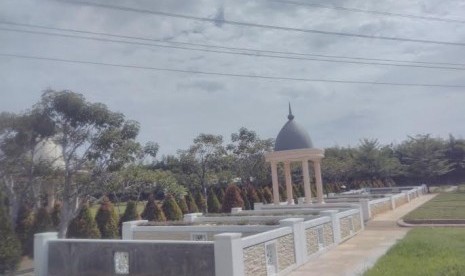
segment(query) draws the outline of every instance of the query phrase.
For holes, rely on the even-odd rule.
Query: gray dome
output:
[[[294,117],[292,114],[290,107],[289,106],[289,111],[288,122],[283,126],[278,135],[276,139],[274,151],[279,151],[300,149],[313,148],[313,144],[310,137],[307,132],[294,121]]]

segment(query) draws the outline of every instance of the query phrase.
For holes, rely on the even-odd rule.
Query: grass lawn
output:
[[[462,185],[460,190],[456,192],[444,193],[440,193],[434,198],[408,214],[404,217],[404,221],[431,219],[465,219],[465,193],[462,188]]]
[[[120,217],[121,216],[124,214],[126,207],[126,202],[123,202],[119,204],[113,203],[116,211],[119,212]],[[137,210],[140,216],[145,206],[146,202],[144,201],[145,202],[140,201],[137,206]],[[91,212],[94,217],[95,217],[96,214],[100,205],[101,204],[93,204],[93,205],[90,209]]]
[[[415,228],[410,231],[404,239],[391,248],[385,256],[378,260],[374,267],[363,274],[365,276],[375,276],[384,275],[388,276],[395,275],[421,276],[434,275],[465,275],[465,228]]]

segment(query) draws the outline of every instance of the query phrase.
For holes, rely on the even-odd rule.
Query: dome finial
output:
[[[291,105],[289,101],[289,113],[288,118],[289,120],[293,120],[294,119],[294,115],[292,114]]]

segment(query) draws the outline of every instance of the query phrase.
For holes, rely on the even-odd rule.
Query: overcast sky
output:
[[[111,109],[141,123],[140,141],[158,141],[161,154],[175,153],[177,149],[186,149],[199,133],[221,134],[228,142],[231,134],[243,126],[256,131],[261,138],[274,138],[287,119],[287,103],[291,102],[296,121],[308,131],[316,147],[356,145],[361,138],[377,138],[383,143],[400,142],[409,135],[426,133],[446,138],[449,133],[463,138],[465,133],[465,88],[412,87],[289,81],[202,75],[23,59],[0,56],[0,111],[21,112],[38,101],[43,90],[49,88],[56,90],[66,89],[81,93],[90,101],[104,103]],[[465,64],[465,46],[405,42],[335,36],[222,24],[221,19],[286,27],[383,36],[465,43],[465,23],[433,21],[294,5],[258,0],[182,0],[87,1],[216,19],[218,22],[205,22],[47,0],[0,0],[0,20],[28,24],[182,42],[300,53]],[[455,85],[465,85],[465,71],[461,70],[381,66],[236,55],[48,36],[0,30],[0,54],[12,54],[162,68],[253,75],[358,81]],[[306,2],[345,7],[461,20],[465,18],[465,0],[342,1],[315,1]],[[0,28],[42,31],[46,30],[0,24]]]

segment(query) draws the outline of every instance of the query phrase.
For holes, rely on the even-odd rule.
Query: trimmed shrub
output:
[[[207,199],[208,211],[210,213],[219,213],[221,212],[221,208],[220,203],[217,197],[215,192],[212,189],[209,194]]]
[[[126,208],[124,213],[120,219],[119,222],[119,233],[121,236],[122,232],[122,226],[123,222],[131,221],[140,219],[140,217],[137,211],[137,206],[136,202],[132,201],[128,201],[126,205]]]
[[[55,203],[50,215],[52,222],[53,225],[55,230],[58,230],[59,225],[60,221],[61,209],[61,203],[57,203],[59,202]]]
[[[217,192],[216,194],[218,199],[220,203],[221,205],[222,203],[223,202],[225,193],[224,188],[220,188],[222,187],[218,188]]]
[[[184,196],[182,196],[176,199],[177,203],[183,214],[185,214],[189,213],[189,209],[187,205],[186,200]]]
[[[226,213],[230,213],[232,208],[236,207],[240,207],[244,208],[244,202],[242,198],[241,197],[240,190],[236,185],[232,184],[230,184],[227,188],[225,194],[224,201],[222,207],[222,212]]]
[[[273,195],[270,188],[267,185],[265,188],[264,186],[263,192],[263,196],[267,203],[273,203]]]
[[[70,223],[67,233],[67,238],[86,238],[93,239],[100,238],[100,233],[95,220],[92,216],[91,212],[87,204],[81,207],[81,209],[78,214]]]
[[[6,207],[3,203],[3,197],[0,192],[0,235],[1,239],[0,246],[0,275],[8,275],[15,271],[21,259],[21,245],[13,230],[9,215],[7,214]]]
[[[185,197],[188,208],[189,213],[198,213],[199,211],[198,207],[191,195],[188,193]]]
[[[252,186],[251,186],[247,188],[247,200],[249,201],[250,209],[254,209],[254,203],[262,202],[261,201],[259,197],[258,197],[256,189]]]
[[[118,226],[119,218],[110,200],[105,196],[102,200],[100,207],[97,212],[95,219],[102,238],[105,239],[113,239],[119,237],[118,232]]]
[[[165,215],[160,207],[156,204],[153,196],[151,195],[148,200],[144,209],[141,215],[142,219],[148,220],[151,221],[160,221],[158,222],[166,221],[166,219]]]
[[[284,186],[279,186],[279,189],[280,201],[285,201],[287,200],[287,196],[286,191],[283,187]]]
[[[167,220],[180,220],[184,217],[183,216],[182,212],[175,200],[173,196],[169,195],[165,198],[165,199],[162,206],[162,209],[165,215]]]
[[[53,223],[51,217],[46,208],[40,208],[37,212],[35,216],[34,223],[32,228],[33,234],[46,232],[53,231],[54,229]]]
[[[260,201],[259,202],[266,204],[267,202],[265,198],[264,199],[263,190],[261,187],[257,187],[259,188],[256,188],[257,195]]]
[[[27,204],[22,204],[18,212],[17,223],[15,229],[16,234],[21,243],[22,254],[25,255],[31,256],[33,249],[33,233],[32,229],[34,222],[34,215],[31,208]]]
[[[196,204],[198,207],[198,209],[204,213],[206,212],[206,201],[204,196],[202,192],[200,190],[196,192],[195,196],[195,200]]]

